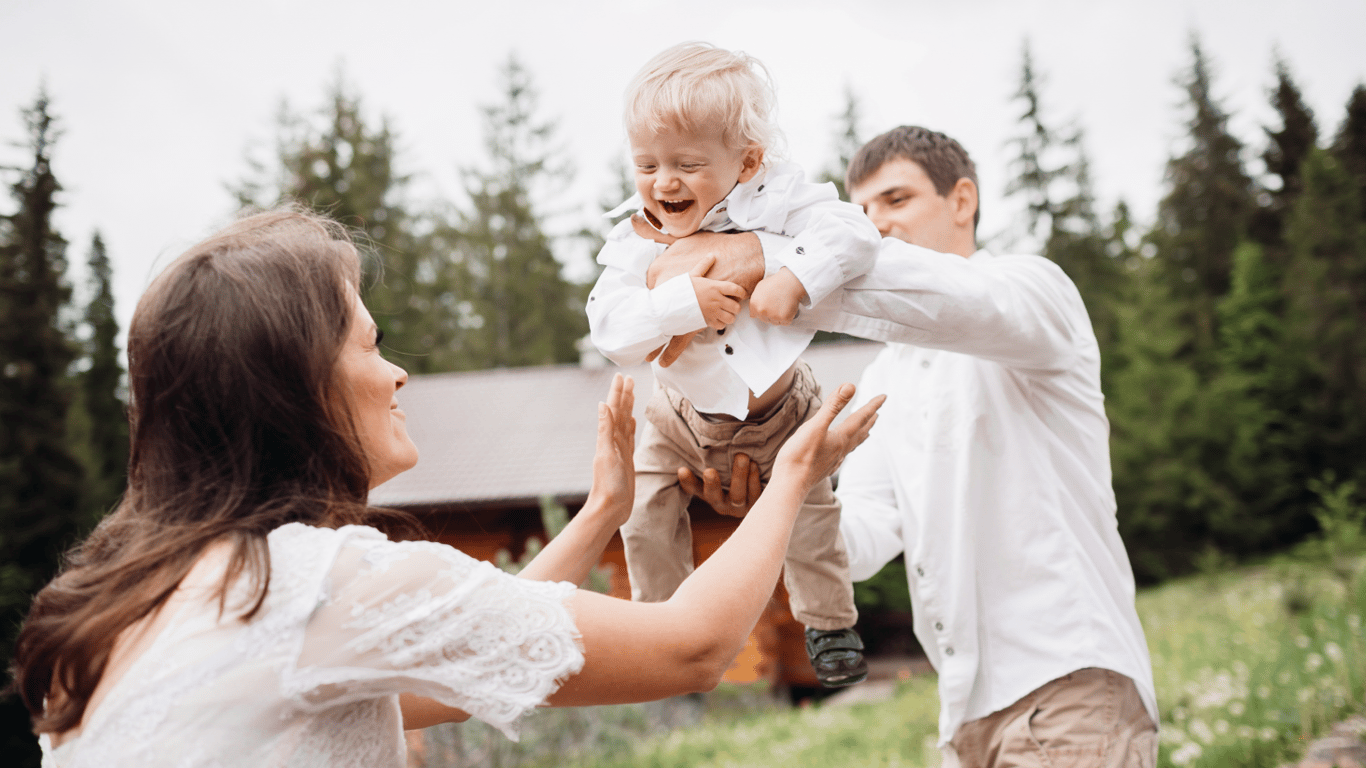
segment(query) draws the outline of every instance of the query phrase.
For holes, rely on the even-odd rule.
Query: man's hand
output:
[[[667,344],[656,349],[647,356],[646,362],[653,362],[658,356],[661,367],[669,367],[679,358],[693,340],[702,330],[672,337]]]
[[[679,468],[678,473],[679,483],[685,493],[702,499],[720,514],[742,518],[757,500],[762,491],[759,468],[746,454],[738,453],[735,457],[731,473],[732,481],[729,495],[722,491],[719,473],[711,467],[704,470],[701,482],[688,468]]]
[[[641,237],[668,245],[664,253],[654,260],[647,271],[647,287],[651,288],[677,275],[690,273],[699,262],[708,257],[714,258],[714,264],[704,276],[714,279],[735,283],[750,293],[764,276],[763,252],[757,236],[750,232],[731,234],[707,232],[698,232],[680,240],[655,229],[637,215],[632,217],[633,228]]]
[[[764,278],[755,288],[750,299],[750,313],[752,317],[775,325],[788,326],[796,316],[801,302],[808,294],[800,281],[786,266],[777,272]]]

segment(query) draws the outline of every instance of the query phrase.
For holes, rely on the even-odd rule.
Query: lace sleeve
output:
[[[515,721],[525,712],[543,703],[565,677],[580,671],[584,659],[567,600],[574,590],[572,584],[531,581],[514,577],[443,544],[428,542],[392,542],[374,534],[349,537],[338,549],[304,629],[296,664],[285,676],[286,695],[301,705],[314,710],[377,696],[409,691],[466,711],[516,740]]]

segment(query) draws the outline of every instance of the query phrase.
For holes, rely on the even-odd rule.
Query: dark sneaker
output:
[[[822,685],[828,688],[851,686],[867,678],[868,668],[862,653],[864,647],[860,636],[854,629],[822,630],[807,628],[805,632],[806,650],[816,674]]]

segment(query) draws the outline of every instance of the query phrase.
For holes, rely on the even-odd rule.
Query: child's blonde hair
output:
[[[648,61],[628,85],[625,95],[624,125],[628,135],[643,130],[655,132],[671,128],[692,132],[717,126],[721,127],[723,143],[730,149],[762,148],[769,158],[781,152],[782,135],[773,118],[776,110],[776,100],[770,76],[761,62],[742,52],[733,52],[702,42],[685,42],[667,49]]]

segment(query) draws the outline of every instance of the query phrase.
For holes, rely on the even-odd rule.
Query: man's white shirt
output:
[[[995,256],[979,250],[970,260],[886,239],[873,270],[798,317],[798,326],[848,332],[889,343],[864,373],[854,408],[877,394],[889,395],[869,439],[846,459],[839,476],[842,525],[854,580],[867,579],[904,550],[917,637],[939,675],[941,746],[964,723],[1008,706],[1050,680],[1087,666],[1111,669],[1133,679],[1154,722],[1158,721],[1148,648],[1135,610],[1133,574],[1117,528],[1096,338],[1078,291],[1056,264],[1037,256]]]
[[[707,328],[689,275],[679,275],[649,290],[645,280],[649,265],[666,247],[638,236],[627,219],[614,227],[596,260],[605,267],[590,295],[587,307],[592,343],[607,357],[622,366],[638,364],[673,336],[704,329],[671,367],[652,366],[657,381],[683,394],[702,413],[725,413],[744,420],[747,415],[750,391],[762,394],[789,369],[812,339],[813,330],[771,325],[750,317],[746,300],[734,323],[720,331]],[[783,163],[737,186],[705,216],[701,229],[709,231],[743,230],[774,236],[765,262],[768,275],[786,266],[802,283],[811,304],[819,303],[847,281],[870,270],[879,248],[880,234],[858,207],[839,200],[833,185],[806,183],[800,167]],[[606,215],[611,218],[642,207],[641,197],[636,194]]]

